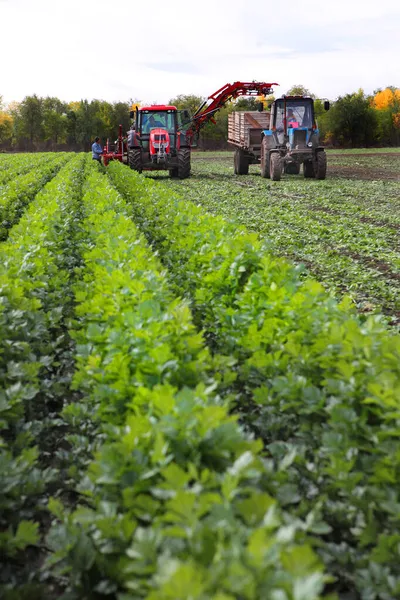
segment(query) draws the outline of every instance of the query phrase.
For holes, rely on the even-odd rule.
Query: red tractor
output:
[[[128,148],[128,161],[130,168],[140,173],[144,170],[168,170],[171,177],[187,178],[190,174],[190,151],[192,140],[191,136],[186,134],[192,120],[188,110],[178,110],[175,106],[159,105],[153,105],[143,107],[131,112],[131,117],[134,117],[134,124],[128,134],[127,144]]]
[[[145,170],[168,170],[171,177],[178,177],[182,179],[189,177],[191,168],[190,162],[191,154],[191,148],[202,127],[210,121],[215,123],[214,118],[215,113],[229,101],[240,96],[258,96],[270,94],[275,83],[253,82],[237,82],[223,86],[209,97],[192,116],[188,110],[178,110],[175,106],[161,105],[144,106],[129,113],[134,122],[128,133],[127,138],[123,138],[121,125],[115,152],[111,152],[107,144],[103,156],[103,161],[106,166],[110,160],[118,160],[129,164],[130,168],[140,173]]]

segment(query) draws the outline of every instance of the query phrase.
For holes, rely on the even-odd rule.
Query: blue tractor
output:
[[[314,109],[314,101],[311,97],[299,96],[284,96],[272,102],[269,129],[264,129],[261,134],[261,145],[260,160],[262,177],[269,178],[275,181],[279,181],[283,172],[290,174],[299,174],[301,164],[303,164],[304,178],[326,179],[327,162],[325,150],[319,143],[319,131],[316,123]],[[329,110],[329,102],[324,101],[324,110]]]

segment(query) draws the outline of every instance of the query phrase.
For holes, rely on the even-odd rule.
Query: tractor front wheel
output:
[[[169,176],[172,178],[177,178],[178,176],[178,168],[176,167],[177,168],[169,169]]]
[[[327,160],[325,151],[319,151],[316,156],[315,167],[315,178],[320,180],[324,180],[326,178],[327,164]]]
[[[282,163],[280,155],[276,152],[275,152],[271,154],[270,159],[270,175],[272,180],[275,181],[279,181],[281,180],[282,168]]]
[[[249,171],[249,162],[248,158],[243,150],[238,147],[235,152],[234,163],[234,170],[235,174],[242,175],[247,175]]]
[[[270,179],[270,164],[269,153],[267,145],[266,140],[267,139],[263,138],[261,148],[261,157],[260,161],[261,171],[261,177],[266,178]]]
[[[315,176],[314,164],[312,160],[307,160],[309,161],[305,161],[303,166],[304,176],[306,178],[314,178]]]
[[[142,173],[142,163],[141,150],[139,149],[131,149],[129,150],[128,159],[129,165],[131,169],[139,173]]]
[[[184,179],[190,177],[191,167],[191,156],[190,149],[186,148],[178,150],[178,166],[176,170],[177,171],[177,175],[180,179]],[[171,169],[174,171],[176,169]]]

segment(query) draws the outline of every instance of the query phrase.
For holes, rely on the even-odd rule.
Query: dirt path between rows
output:
[[[329,156],[328,159],[328,176],[332,175],[349,179],[366,180],[370,181],[375,180],[400,181],[400,172],[389,171],[382,169],[372,169],[366,166],[364,167],[349,166],[329,164]]]
[[[359,157],[393,157],[400,158],[400,152],[375,152],[369,153],[361,152],[355,154],[333,153],[328,153],[328,175],[350,179],[367,180],[371,181],[375,180],[400,181],[400,171],[391,171],[381,167],[376,168],[372,168],[368,165],[359,166],[355,165],[351,165],[331,164],[329,161],[330,157],[335,158],[355,159]],[[210,157],[206,154],[192,153],[193,162],[210,162],[214,161],[223,162],[231,162],[232,158],[228,156],[216,156]]]
[[[347,157],[345,158],[358,157],[384,156],[395,157],[400,157],[400,152],[371,152],[367,153],[365,152],[355,153],[333,152],[329,152],[327,155],[329,159],[329,157],[342,157],[340,158]]]

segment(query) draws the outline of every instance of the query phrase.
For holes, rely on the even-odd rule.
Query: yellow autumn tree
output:
[[[378,91],[371,100],[371,106],[377,111],[378,121],[378,137],[382,143],[387,143],[392,146],[398,146],[400,143],[400,88],[388,87],[386,89]]]
[[[10,139],[12,135],[13,125],[13,121],[12,117],[8,113],[1,111],[0,114],[0,143]]]
[[[275,99],[275,96],[271,94],[271,95],[264,96],[266,95],[261,95],[256,97],[257,102],[261,102],[263,104],[263,108],[264,110],[268,110],[270,106]]]
[[[400,104],[400,89],[396,88],[395,89],[387,88],[376,93],[372,100],[372,104],[375,109],[380,110],[385,110],[389,108],[395,108],[397,104]]]
[[[80,102],[78,101],[70,101],[68,105],[69,110],[73,111],[74,112],[78,112],[78,111],[80,107]]]

